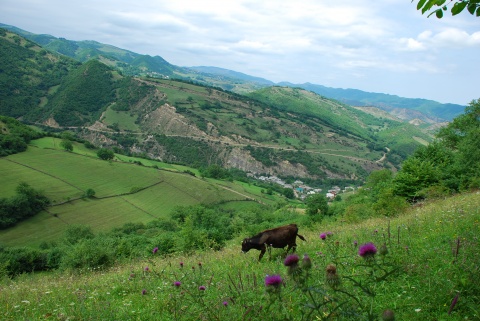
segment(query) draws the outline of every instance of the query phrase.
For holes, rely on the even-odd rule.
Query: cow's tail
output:
[[[306,241],[306,239],[301,235],[297,233],[297,235],[301,240]]]

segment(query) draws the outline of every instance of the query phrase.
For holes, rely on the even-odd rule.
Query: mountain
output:
[[[406,120],[410,120],[418,118],[428,123],[432,123],[441,122],[447,120],[451,120],[464,112],[465,106],[454,104],[443,104],[435,101],[424,99],[417,99],[405,98],[394,95],[366,92],[355,89],[350,89],[332,88],[309,83],[299,84],[295,84],[283,82],[278,85],[297,87],[303,88],[314,92],[320,95],[335,99],[347,104],[354,106],[373,106],[387,111],[391,114]]]
[[[2,87],[0,109],[3,115],[18,118],[51,131],[70,131],[99,147],[113,148],[116,152],[128,155],[143,155],[153,159],[200,168],[215,166],[241,170],[252,175],[271,175],[320,183],[328,180],[353,182],[364,179],[373,169],[394,168],[418,146],[431,140],[431,135],[423,129],[400,120],[374,116],[340,102],[301,88],[265,86],[244,95],[187,80],[148,76],[129,76],[102,59],[90,59],[82,63],[58,53],[49,51],[17,34],[4,30],[0,35],[0,53],[10,58],[0,61]],[[159,57],[136,56],[131,63],[146,69],[160,66],[168,69],[170,65]],[[247,76],[237,75],[237,84],[244,85],[249,84]],[[197,78],[205,74],[196,73]]]
[[[300,87],[326,97],[338,100],[346,104],[357,106],[371,106],[380,108],[407,121],[418,119],[430,124],[439,123],[446,121],[450,121],[464,111],[465,106],[454,104],[444,104],[430,100],[405,98],[389,94],[365,92],[355,89],[348,89],[332,88],[309,83],[297,84],[286,82],[275,83],[263,78],[251,76],[238,72],[216,67],[197,66],[193,67],[181,67],[170,64],[159,56],[152,57],[148,55],[143,55],[94,41],[73,41],[48,35],[37,35],[18,28],[0,23],[0,27],[12,31],[42,46],[48,50],[62,54],[82,62],[92,59],[97,59],[127,75],[140,76],[150,76],[162,78],[168,77],[193,81],[197,83],[243,94],[272,85],[295,87]]]
[[[210,67],[204,66],[197,66],[195,67],[187,67],[190,69],[206,74],[218,75],[234,79],[238,79],[240,80],[253,82],[265,85],[266,86],[271,86],[276,84],[269,80],[263,78],[251,76],[246,74],[221,68],[209,66]]]

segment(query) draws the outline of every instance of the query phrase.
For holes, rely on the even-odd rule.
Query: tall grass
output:
[[[385,310],[392,310],[396,320],[480,320],[480,253],[479,249],[480,215],[480,192],[457,196],[416,207],[406,214],[394,219],[373,219],[357,224],[326,222],[309,230],[300,225],[300,233],[306,237],[307,242],[297,240],[300,260],[306,253],[313,264],[310,269],[300,263],[294,270],[284,265],[283,251],[275,249],[258,263],[258,252],[240,253],[241,237],[229,243],[222,251],[205,251],[189,254],[180,253],[169,256],[158,256],[152,248],[142,257],[107,271],[98,271],[94,268],[70,273],[25,274],[14,279],[4,279],[1,284],[0,309],[3,320],[37,320],[42,319],[65,320],[325,320],[380,320]],[[372,260],[368,260],[358,255],[358,246],[372,241],[379,250]],[[265,286],[266,275],[279,275],[282,280],[278,287]],[[338,276],[338,282],[332,282],[332,271],[331,264],[335,264],[334,274]],[[380,255],[382,244],[388,249],[388,254]],[[323,240],[320,233],[331,234]],[[388,312],[384,319],[389,320]]]

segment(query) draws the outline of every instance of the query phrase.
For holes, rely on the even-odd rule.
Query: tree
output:
[[[289,188],[284,188],[282,192],[282,193],[285,197],[289,199],[293,199],[295,196],[293,189]]]
[[[394,179],[394,194],[406,198],[408,201],[413,202],[420,197],[419,192],[426,188],[439,183],[439,171],[430,160],[423,160],[415,157],[411,157],[403,162],[401,172],[400,170]]]
[[[87,198],[93,198],[95,196],[96,192],[91,188],[90,188],[86,190],[84,196]]]
[[[105,148],[102,148],[98,150],[97,155],[100,159],[105,160],[112,160],[114,157],[115,156],[113,151]]]
[[[73,151],[73,146],[72,142],[68,139],[64,139],[60,142],[60,146],[65,150],[71,152]]]
[[[428,17],[435,14],[437,18],[441,19],[444,15],[444,11],[447,11],[449,6],[454,2],[454,3],[450,10],[453,16],[454,16],[462,12],[466,8],[469,13],[478,17],[480,16],[480,0],[459,0],[455,2],[451,0],[447,2],[447,0],[419,0],[417,4],[417,10],[421,10],[422,14],[429,12]],[[414,0],[411,1],[414,2]]]
[[[310,217],[315,221],[321,221],[322,216],[327,215],[328,215],[328,201],[325,195],[321,194],[314,194],[309,196],[308,196],[306,200],[307,209],[306,210],[306,214]]]

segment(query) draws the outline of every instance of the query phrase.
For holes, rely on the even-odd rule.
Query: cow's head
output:
[[[252,248],[251,240],[249,238],[245,238],[242,243],[242,252],[246,253],[247,252]]]

